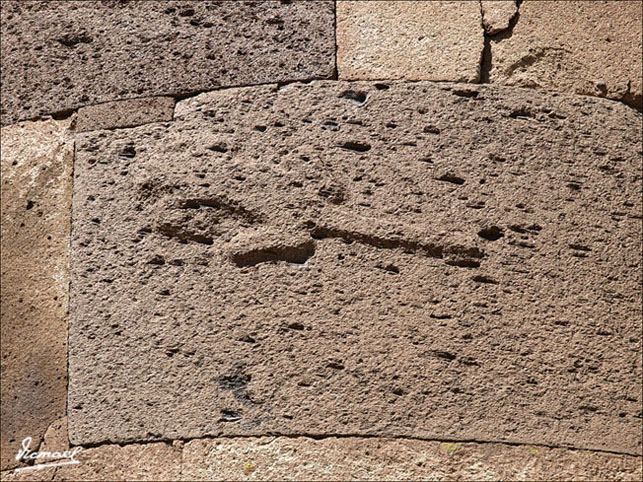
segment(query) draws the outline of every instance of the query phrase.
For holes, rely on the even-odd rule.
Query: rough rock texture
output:
[[[639,1],[575,1],[555,2],[526,0],[520,7],[519,19],[511,34],[505,38],[499,38],[491,40],[491,59],[490,82],[571,92],[621,100],[640,109],[642,105],[642,82],[641,73],[643,69],[642,28],[642,15],[643,3]]]
[[[66,133],[71,120],[55,121],[50,119],[40,122],[27,122],[1,129],[1,245],[2,287],[0,299],[2,344],[1,385],[1,435],[2,447],[1,460],[3,469],[16,466],[15,456],[22,440],[29,435],[38,444],[50,424],[65,413],[66,403],[68,275],[73,142]]]
[[[225,1],[186,1],[140,2],[136,1],[30,2],[2,1],[1,17],[2,95],[2,124],[116,99],[188,93],[224,86],[331,77],[335,71],[334,6],[333,1],[299,2],[273,1],[251,2]]]
[[[510,25],[512,20],[516,15],[518,11],[517,0],[481,0],[481,6],[483,25],[485,32],[490,35],[494,35],[507,29]]]
[[[152,443],[146,444],[121,446],[115,445],[107,445],[81,450],[76,458],[81,463],[53,468],[31,469],[2,474],[3,481],[86,481],[141,481],[180,480],[181,460],[181,452],[180,448],[164,443]]]
[[[500,444],[446,443],[412,440],[348,437],[316,440],[305,437],[263,437],[259,438],[203,439],[176,443],[172,446],[156,443],[121,447],[110,445],[84,450],[79,454],[80,465],[35,471],[9,472],[2,473],[2,481],[30,480],[183,480],[187,481],[216,480],[441,480],[563,480],[603,480],[641,480],[641,461],[640,457],[534,446],[512,446]]]
[[[480,62],[484,45],[479,2],[456,2],[422,1],[407,2],[391,1],[341,1],[337,1],[337,55],[339,79],[394,79],[475,82],[479,80]]]
[[[51,424],[45,433],[41,444],[38,451],[45,452],[56,453],[54,452],[62,453],[70,448],[68,437],[68,426],[67,417],[63,416]]]
[[[465,84],[317,82],[225,90],[197,96],[177,104],[174,122],[78,135],[74,186],[69,415],[72,443],[116,442],[224,434],[369,434],[553,444],[640,454],[641,448],[641,115],[625,105],[588,97]]]
[[[148,98],[116,101],[79,108],[76,124],[76,131],[84,131],[139,126],[147,123],[172,120],[175,101],[173,97],[152,97]]]
[[[293,438],[267,437],[259,439],[196,440],[186,443],[183,449],[183,464],[182,475],[184,480],[449,480],[633,480],[641,479],[641,458],[569,450],[495,444],[443,443],[411,440],[348,438],[330,438],[315,440],[303,437]]]

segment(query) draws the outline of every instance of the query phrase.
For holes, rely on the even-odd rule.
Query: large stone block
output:
[[[642,27],[643,2],[639,1],[574,1],[556,2],[527,0],[520,5],[519,19],[510,35],[502,35],[491,40],[491,59],[490,82],[503,84],[572,92],[621,100],[641,110],[642,104],[642,74],[643,68]]]
[[[67,130],[71,120],[55,121],[50,119],[42,122],[26,122],[1,129],[1,266],[1,313],[2,351],[1,418],[2,469],[17,465],[15,458],[24,437],[31,437],[37,445],[50,424],[65,414],[67,379],[67,313],[69,270],[69,247],[72,185],[73,142]]]
[[[304,434],[355,434],[540,443],[641,453],[641,338],[641,116],[629,107],[600,99],[511,88],[457,84],[318,82],[233,89],[200,95],[177,104],[174,122],[78,135],[74,186],[69,414],[72,443],[118,442],[217,435]]]
[[[332,1],[301,2],[273,1],[251,2],[227,1],[184,1],[142,2],[136,1],[30,2],[2,1],[2,74],[2,124],[47,113],[54,113],[96,103],[143,96],[185,94],[224,86],[332,77],[335,65],[334,5]]]
[[[484,41],[479,2],[429,1],[402,2],[398,1],[353,1],[339,0],[337,4],[337,52],[338,72],[340,79],[354,80],[361,79],[396,79],[475,82],[479,80]]]
[[[258,438],[194,440],[186,443],[183,449],[182,480],[328,480],[368,480],[379,481],[388,480],[445,481],[460,480],[483,481],[514,480],[638,480],[641,476],[641,465],[638,457],[528,446],[511,446],[498,444],[444,443],[414,440],[347,437],[316,440],[305,438],[266,437]]]
[[[450,480],[494,481],[501,480],[640,480],[641,468],[640,457],[538,446],[445,442],[397,439],[352,437],[313,439],[306,437],[245,437],[241,438],[199,439],[186,442],[115,445],[105,445],[80,450],[74,457],[80,463],[52,468],[30,469],[2,473],[2,481],[90,481],[117,480],[130,481],[181,480],[188,481],[255,480],[275,481],[288,480],[425,480],[429,481]],[[66,450],[60,443],[57,450]]]

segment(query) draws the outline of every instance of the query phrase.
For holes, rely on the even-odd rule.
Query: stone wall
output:
[[[636,480],[641,478],[641,319],[642,158],[641,139],[642,2],[440,1],[162,1],[27,2],[10,0],[1,3],[2,121],[2,452],[2,480],[268,480],[303,479]],[[80,450],[77,464],[37,469],[52,460],[15,459],[28,436],[32,451]]]

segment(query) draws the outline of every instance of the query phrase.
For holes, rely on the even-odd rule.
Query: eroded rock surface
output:
[[[495,35],[509,28],[512,21],[518,12],[517,0],[481,0],[480,4],[481,8],[483,25],[485,32],[490,35]]]
[[[120,445],[107,445],[81,450],[76,457],[80,464],[47,469],[2,473],[2,481],[144,480],[154,481],[161,480],[210,481],[217,480],[375,480],[470,480],[474,481],[521,480],[606,480],[639,480],[641,476],[640,457],[536,446],[521,446],[357,437],[313,439],[306,437],[245,437],[239,438],[198,439],[185,442]]]
[[[266,437],[257,439],[196,440],[186,443],[183,449],[183,480],[372,480],[470,480],[474,481],[521,480],[637,480],[641,473],[640,459],[627,456],[535,447],[494,444],[444,443],[413,440],[360,438],[327,438],[320,440],[305,438]]]
[[[173,97],[149,97],[151,98],[135,99],[109,102],[80,108],[77,116],[75,129],[80,132],[94,130],[132,127],[148,123],[172,120],[175,101]]]
[[[69,246],[72,186],[73,140],[67,132],[72,119],[56,121],[50,119],[42,122],[27,122],[1,128],[1,250],[2,282],[1,297],[2,363],[1,408],[2,469],[18,465],[15,457],[25,436],[33,439],[32,447],[38,445],[48,427],[65,413],[67,386],[67,313],[69,270]]]
[[[641,173],[641,115],[626,106],[600,99],[519,89],[457,84],[316,82],[305,84],[228,89],[187,99],[176,105],[174,122],[78,135],[73,206],[69,421],[73,444],[198,437],[206,435],[317,434],[400,435],[427,438],[529,442],[640,453],[641,381]]]
[[[189,480],[181,478],[181,449],[167,443],[150,443],[148,444],[134,444],[122,446],[112,444],[81,450],[74,459],[80,463],[60,466],[55,468],[31,469],[2,474],[2,481],[71,481],[130,481]]]
[[[150,2],[100,1],[64,2],[8,0],[2,2],[2,123],[6,124],[46,113],[56,113],[86,105],[126,98],[190,93],[225,86],[331,77],[334,73],[335,57],[334,26],[334,5],[332,1],[300,2],[273,1],[251,2],[225,1],[190,2],[178,1]]]
[[[509,37],[491,39],[491,61],[490,82],[503,84],[572,92],[621,100],[641,110],[642,106],[643,36],[642,31],[643,3],[639,1],[574,1],[556,2],[525,0],[520,7],[520,16]]]
[[[480,63],[484,44],[480,2],[423,1],[404,2],[394,1],[351,1],[339,0],[337,4],[337,58],[339,78],[343,80],[376,79],[391,79],[478,82],[480,74]]]

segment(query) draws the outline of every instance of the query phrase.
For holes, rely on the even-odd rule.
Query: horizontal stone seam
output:
[[[7,124],[0,125],[0,127],[5,128],[27,122],[45,121],[48,117],[57,120],[63,120],[73,116],[79,109],[108,103],[159,97],[171,97],[175,99],[172,119],[167,121],[157,121],[139,124],[131,126],[98,129],[82,132],[94,132],[98,130],[115,130],[130,129],[138,126],[171,122],[175,121],[176,104],[180,101],[195,97],[199,95],[214,92],[219,92],[231,89],[261,87],[275,85],[279,88],[289,85],[299,83],[305,84],[316,81],[333,82],[374,82],[405,82],[410,84],[423,82],[435,84],[466,84],[535,91],[540,92],[549,92],[603,100],[621,104],[639,113],[643,113],[640,109],[627,103],[622,99],[604,97],[587,94],[581,94],[562,90],[542,89],[518,86],[507,86],[495,83],[482,81],[482,76],[478,82],[460,82],[445,80],[408,80],[401,78],[376,78],[347,80],[319,78],[315,77],[310,79],[273,82],[227,86],[210,90],[196,91],[188,93],[149,96],[119,99],[93,104],[84,105],[74,109],[45,114]]]
[[[227,90],[235,89],[259,87],[264,87],[275,86],[279,89],[292,84],[298,84],[296,83],[307,84],[315,81],[334,82],[342,81],[336,78],[310,77],[312,78],[300,79],[291,79],[280,81],[265,82],[248,84],[228,85],[217,88],[205,90],[193,91],[186,93],[174,95],[166,95],[175,99],[175,111],[177,102],[185,100],[204,94],[215,92],[223,92]]]
[[[285,434],[272,432],[261,435],[212,435],[190,438],[164,438],[126,441],[126,442],[105,441],[86,444],[70,445],[70,447],[81,446],[86,449],[110,445],[116,445],[120,447],[156,443],[163,443],[171,446],[174,442],[181,442],[185,443],[198,440],[211,441],[233,439],[256,439],[264,437],[283,438],[290,439],[307,438],[315,440],[322,440],[330,438],[353,439],[404,440],[441,443],[460,443],[464,444],[471,443],[483,445],[496,444],[514,447],[538,447],[552,449],[562,449],[576,451],[582,451],[625,456],[643,459],[643,454],[624,451],[591,448],[560,444],[549,444],[537,442],[520,442],[484,439],[435,438],[429,438],[398,435],[352,434],[339,434],[327,433],[321,434],[307,433]]]
[[[229,89],[248,87],[256,87],[272,85],[284,86],[294,83],[308,83],[316,80],[323,81],[337,81],[337,78],[318,77],[314,77],[299,79],[288,79],[280,81],[257,83],[227,85],[212,89],[170,93],[163,93],[142,96],[117,98],[101,102],[84,104],[76,107],[53,112],[46,112],[34,117],[16,120],[15,122],[0,125],[3,128],[27,122],[33,122],[43,120],[50,117],[56,120],[63,120],[75,115],[81,108],[91,107],[111,103],[125,101],[130,101],[155,98],[160,97],[172,97],[175,101],[175,107],[177,102],[205,93],[223,91]]]
[[[424,83],[438,85],[454,85],[489,86],[501,89],[506,89],[528,91],[532,92],[553,93],[581,97],[622,104],[636,112],[641,113],[641,111],[619,99],[583,94],[567,91],[547,89],[542,89],[520,86],[510,86],[502,84],[487,82],[462,82],[443,80],[409,80],[401,78],[380,78],[358,79],[347,80],[337,79],[311,78],[312,79],[277,82],[272,82],[221,87],[216,89],[201,91],[174,97],[176,101],[174,107],[173,119],[170,121],[158,121],[145,124],[149,124],[173,122],[176,120],[176,107],[179,102],[188,99],[204,94],[216,92],[223,92],[229,89],[233,89],[276,86],[278,90],[286,86],[299,83],[304,84],[308,84],[313,82],[346,83],[368,82],[375,83],[398,82],[403,82],[407,84],[413,84]],[[119,128],[112,128],[108,130],[123,129],[128,129],[133,127],[123,127]]]

